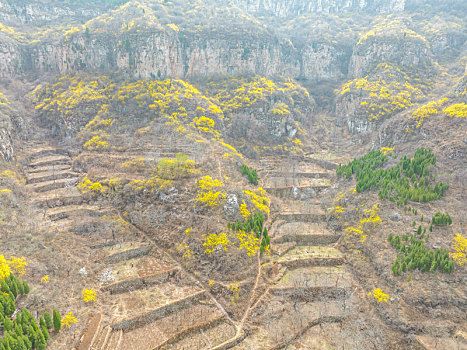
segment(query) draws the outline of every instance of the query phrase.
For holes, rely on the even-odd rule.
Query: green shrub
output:
[[[243,175],[247,176],[250,183],[254,185],[258,185],[258,178],[257,171],[254,169],[249,168],[247,165],[243,164],[242,167],[242,175]]]
[[[417,269],[423,272],[428,271],[434,273],[439,269],[444,272],[451,273],[454,268],[454,262],[447,250],[438,248],[433,251],[433,250],[427,248],[423,241],[423,237],[419,238],[412,236],[408,239],[408,244],[401,243],[399,236],[393,237],[391,235],[389,240],[391,244],[400,253],[392,266],[393,275],[400,275],[401,270],[405,272],[407,268],[408,271]]]
[[[55,332],[59,332],[61,328],[61,317],[57,309],[53,309],[53,320],[54,330]]]
[[[432,218],[431,223],[432,225],[439,226],[443,226],[450,225],[452,224],[452,220],[449,214],[443,214],[439,212],[437,212]]]
[[[357,182],[356,189],[358,193],[371,189],[379,189],[378,195],[382,199],[388,199],[395,202],[398,205],[406,205],[409,200],[417,202],[427,202],[441,198],[445,191],[449,188],[447,184],[441,182],[432,185],[430,167],[436,164],[436,158],[431,151],[420,147],[415,153],[413,159],[408,158],[405,156],[393,167],[383,169],[383,166],[389,158],[380,151],[372,151],[360,158],[354,160],[346,165],[339,165],[337,169],[337,175],[343,176],[349,178],[355,173]],[[416,215],[418,210],[412,208],[412,212]]]

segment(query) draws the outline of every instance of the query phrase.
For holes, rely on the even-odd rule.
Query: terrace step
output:
[[[89,318],[79,344],[76,350],[87,350],[91,349],[91,346],[94,340],[97,336],[99,332],[102,318],[102,313],[98,313],[89,317]]]
[[[322,233],[324,234],[308,233],[289,233],[287,234],[283,234],[277,237],[273,237],[272,240],[273,243],[279,243],[294,242],[298,245],[328,245],[333,244],[338,241],[340,237],[339,235]]]
[[[160,345],[153,348],[153,350],[162,350],[177,349],[177,343],[187,338],[191,338],[191,336],[195,334],[202,329],[204,331],[213,328],[217,326],[225,321],[225,316],[219,312],[213,312],[207,315],[203,318],[199,318],[197,323],[192,324],[188,325],[183,329],[179,331]]]
[[[265,187],[265,190],[269,193],[275,196],[280,198],[307,199],[314,197],[319,193],[331,187],[330,185],[312,185],[308,186],[307,185],[303,186],[293,186]]]
[[[149,323],[140,328],[124,332],[124,339],[122,345],[123,348],[130,348],[136,350],[143,350],[149,349],[153,350],[168,349],[182,349],[177,346],[179,342],[190,339],[197,334],[200,330],[207,331],[221,324],[225,323],[225,315],[220,312],[219,309],[209,305],[195,304],[179,310],[151,323]],[[195,349],[190,341],[190,345],[187,349]],[[149,338],[145,334],[150,334]],[[140,341],[144,338],[145,342]]]
[[[67,150],[60,148],[49,147],[45,146],[46,147],[42,147],[33,149],[31,153],[29,153],[29,157],[32,158],[36,158],[53,155],[64,155],[68,156],[70,154]]]
[[[278,257],[273,258],[273,262],[278,263],[291,269],[296,269],[301,267],[316,266],[339,266],[344,263],[344,259],[340,251],[332,247],[316,246],[296,246],[285,254]]]
[[[322,212],[304,213],[295,213],[291,212],[287,213],[287,212],[279,214],[278,215],[278,219],[282,220],[286,222],[305,222],[312,223],[321,222],[325,221],[326,217],[325,213],[321,211]]]
[[[70,157],[61,155],[51,155],[53,156],[49,156],[43,157],[38,159],[33,162],[29,163],[29,168],[34,168],[48,166],[60,165],[67,164],[71,164],[71,160]]]
[[[63,188],[75,187],[78,183],[78,177],[73,177],[71,178],[62,178],[62,179],[46,181],[27,185],[28,188],[38,193],[51,191],[56,189]]]
[[[189,336],[185,336],[178,339],[176,343],[171,343],[169,340],[169,345],[173,345],[168,349],[175,350],[200,349],[210,349],[227,341],[235,336],[236,332],[235,327],[221,319],[221,322],[216,322],[217,324],[207,326],[209,327],[202,328],[190,333]]]
[[[153,285],[165,283],[175,277],[179,271],[179,267],[174,267],[174,268],[147,276],[129,279],[107,285],[100,289],[105,292],[110,292],[110,294],[118,294],[125,293],[131,290],[133,291],[141,289],[146,288]]]
[[[165,318],[172,314],[176,313],[184,309],[188,308],[202,300],[206,299],[206,295],[205,291],[200,291],[189,296],[158,308],[149,312],[135,317],[112,325],[112,329],[117,330],[122,330],[126,332],[142,327],[148,324]]]
[[[67,170],[58,170],[60,171],[55,170],[51,171],[36,173],[31,174],[33,175],[27,176],[27,183],[29,184],[33,184],[45,182],[55,180],[67,179],[71,178],[78,177],[78,174],[69,170],[70,169],[65,169]]]
[[[123,336],[123,331],[119,330],[120,331],[112,331],[108,337],[106,343],[99,349],[102,350],[119,350],[122,342]]]
[[[112,331],[110,326],[108,325],[99,330],[99,332],[95,339],[94,339],[90,348],[90,350],[98,350],[102,349],[105,344],[110,336],[111,331]]]
[[[290,250],[294,249],[297,245],[296,242],[291,241],[291,242],[278,243],[274,243],[271,245],[272,251],[280,256],[287,254]]]
[[[34,196],[32,201],[36,206],[53,208],[55,207],[73,205],[81,204],[83,202],[83,198],[81,194],[77,188],[61,188],[42,193],[40,195]]]
[[[98,206],[86,205],[69,205],[71,206],[53,208],[47,211],[48,216],[51,221],[56,221],[64,219],[74,215],[95,217],[99,217],[105,215],[106,211]]]
[[[320,286],[302,287],[294,287],[277,287],[271,288],[271,294],[277,296],[290,299],[294,301],[307,302],[313,302],[331,300],[341,300],[346,299],[349,297],[347,292],[345,288],[339,287]]]
[[[333,267],[331,266],[315,266],[313,267],[305,267],[287,271],[276,284],[276,288],[307,287],[337,287],[346,288],[350,287],[350,283],[348,279],[348,275],[342,266]]]
[[[293,178],[297,179],[301,178],[312,179],[326,179],[331,178],[333,174],[330,172],[305,172],[301,171],[299,172],[274,172],[269,175],[273,178],[284,178],[293,179]]]
[[[127,250],[114,254],[107,256],[99,261],[105,264],[111,264],[128,260],[145,255],[146,255],[151,251],[152,247],[153,246],[145,246],[137,248],[128,250]]]
[[[34,176],[41,176],[50,174],[54,172],[65,171],[73,171],[70,169],[72,169],[70,164],[58,164],[60,165],[48,166],[50,165],[45,166],[41,166],[28,169],[27,172],[29,175],[34,174]]]

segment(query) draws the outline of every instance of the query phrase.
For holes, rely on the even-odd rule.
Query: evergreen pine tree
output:
[[[28,328],[28,330],[27,334],[28,338],[32,344],[33,346],[34,344],[34,343],[36,336],[36,332],[35,332],[33,327],[31,324]]]
[[[53,324],[51,315],[46,311],[44,314],[44,319],[46,323],[47,329],[51,329],[53,328]]]
[[[46,341],[42,332],[37,332],[36,335],[35,343],[36,347],[37,350],[45,350],[46,348]]]
[[[18,285],[17,286],[18,288],[19,294],[24,295],[25,293],[24,288],[24,284],[20,282],[16,284]]]
[[[18,296],[18,289],[17,285],[15,281],[13,281],[10,286],[10,289],[15,298]]]
[[[13,324],[11,320],[7,317],[5,317],[3,326],[6,331],[11,331],[13,327]]]
[[[39,324],[41,328],[44,327],[46,327],[46,323],[43,317],[40,317],[40,319]]]
[[[61,328],[61,318],[59,313],[57,309],[53,309],[53,323],[55,332],[59,332]]]
[[[50,335],[49,334],[45,324],[42,326],[41,327],[42,333],[46,341],[50,339]]]
[[[24,290],[24,294],[28,294],[30,291],[30,289],[28,284],[25,280],[23,283]]]

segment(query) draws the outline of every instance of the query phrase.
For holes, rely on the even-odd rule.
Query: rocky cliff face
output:
[[[349,75],[353,77],[359,77],[367,74],[378,64],[382,62],[387,62],[399,67],[405,67],[422,68],[427,65],[431,65],[430,51],[426,41],[421,38],[402,38],[394,36],[372,36],[363,42],[359,42],[354,48],[349,67]]]
[[[83,2],[70,3],[56,2],[35,0],[31,1],[21,0],[6,0],[0,2],[0,14],[1,22],[8,25],[27,24],[37,26],[41,26],[51,22],[80,18],[82,20],[86,20],[102,13],[109,7],[105,2],[93,2],[91,7],[87,4]],[[121,3],[124,1],[116,1],[115,4]]]
[[[22,58],[18,43],[8,37],[0,32],[0,78],[10,77],[18,73],[21,73],[21,62]]]
[[[255,74],[270,76],[283,74],[287,76],[316,80],[325,79],[342,79],[346,74],[349,50],[332,44],[320,43],[295,49],[289,42],[281,42],[273,37],[259,37],[248,40],[235,35],[204,38],[186,36],[182,37],[176,32],[169,29],[142,33],[132,36],[131,43],[125,44],[128,39],[128,35],[92,34],[88,37],[81,32],[68,39],[64,38],[58,41],[46,41],[24,46],[13,41],[0,43],[0,76],[4,77],[24,73],[38,75],[47,72],[62,74],[80,71],[121,71],[131,76],[144,78],[157,77],[202,77],[221,74]]]
[[[285,0],[281,1],[271,0],[234,0],[231,2],[250,13],[264,13],[278,17],[285,17],[298,16],[304,13],[318,13],[322,12],[329,13],[341,13],[347,11],[365,11],[379,13],[391,13],[403,11],[405,6],[405,0],[377,0],[375,1],[369,0]]]

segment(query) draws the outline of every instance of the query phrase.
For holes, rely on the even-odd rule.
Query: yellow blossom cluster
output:
[[[417,128],[421,127],[423,125],[424,119],[425,119],[433,115],[435,115],[439,113],[442,106],[448,99],[444,98],[437,101],[432,101],[425,104],[416,109],[412,114],[411,117],[417,120]]]
[[[443,110],[443,111],[446,115],[450,117],[463,118],[467,117],[467,104],[465,103],[457,103],[459,104],[454,104],[444,109]]]
[[[229,289],[232,294],[231,298],[232,304],[236,304],[236,303],[239,298],[240,291],[241,289],[239,283],[234,283],[229,286]]]
[[[197,202],[208,207],[215,207],[221,204],[226,199],[226,194],[219,189],[224,187],[224,182],[214,179],[211,176],[207,175],[198,180],[197,184],[198,190],[196,201]]]
[[[452,258],[461,266],[465,264],[467,261],[467,238],[464,237],[459,233],[454,237],[453,244],[454,253],[451,253]]]
[[[360,241],[363,243],[365,242],[372,228],[381,223],[381,219],[378,213],[379,209],[377,205],[375,205],[371,208],[365,209],[363,203],[360,207],[356,207],[354,210],[359,213],[360,219],[357,227],[353,226],[348,226],[345,230],[349,235],[353,235],[358,236]]]
[[[371,293],[371,290],[368,294],[369,296],[373,296],[376,300],[378,303],[383,302],[387,302],[389,299],[389,295],[384,293],[380,288],[375,288]]]
[[[422,98],[424,95],[421,89],[413,85],[407,81],[401,83],[394,79],[389,82],[381,77],[375,76],[369,77],[368,75],[362,78],[359,78],[346,82],[343,86],[340,93],[342,95],[349,94],[349,100],[351,95],[355,97],[360,96],[363,100],[360,104],[360,108],[364,109],[367,115],[369,120],[378,120],[383,117],[393,114],[414,105],[418,99]]]
[[[205,254],[209,254],[213,253],[216,249],[217,247],[221,247],[224,251],[226,251],[228,246],[232,244],[231,243],[229,239],[228,234],[222,232],[218,234],[205,234],[201,236],[205,238],[205,243],[204,241],[203,245],[205,248]]]
[[[165,158],[158,162],[157,167],[157,174],[160,178],[170,180],[193,176],[196,172],[194,160],[189,160],[187,155],[182,153],[178,153],[175,158]]]
[[[269,206],[270,204],[270,199],[266,196],[266,192],[263,188],[259,187],[256,191],[252,191],[246,190],[243,191],[249,200],[253,205],[255,210],[263,212],[263,213],[268,215],[270,212]]]
[[[61,320],[61,325],[64,327],[68,327],[72,325],[73,324],[78,322],[77,318],[74,316],[72,312],[68,312]]]
[[[18,275],[23,275],[26,271],[26,267],[28,264],[27,259],[18,257],[10,256],[10,260],[6,260],[4,256],[0,254],[0,280],[1,280],[9,276],[13,272],[17,274]]]
[[[101,137],[97,135],[95,136],[83,144],[83,148],[87,149],[88,150],[92,150],[94,151],[107,149],[109,146],[108,142],[103,140]]]
[[[9,104],[9,101],[6,96],[2,93],[0,93],[0,105],[5,105]]]
[[[105,193],[106,189],[100,182],[93,182],[86,177],[84,177],[80,183],[76,186],[83,192],[81,193]]]
[[[93,301],[95,301],[97,297],[97,294],[94,289],[90,288],[92,289],[83,289],[82,292],[82,297],[83,301],[87,303]]]
[[[393,151],[394,149],[395,148],[383,147],[379,150],[385,155],[388,153]]]

